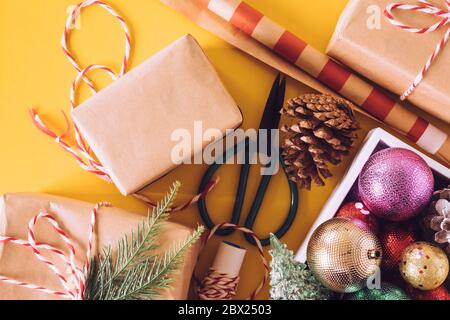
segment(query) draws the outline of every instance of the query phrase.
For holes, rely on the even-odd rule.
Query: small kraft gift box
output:
[[[400,96],[406,92],[414,82],[418,81],[418,85],[407,99],[418,107],[444,121],[450,124],[450,47],[444,42],[450,33],[450,25],[448,16],[450,12],[448,1],[438,0],[423,2],[415,0],[398,1],[394,0],[350,0],[341,16],[327,50],[328,55],[334,58],[378,84]],[[403,3],[393,7],[391,5],[399,2]],[[423,75],[423,69],[427,67],[427,72]],[[430,57],[434,58],[430,64]]]
[[[425,160],[425,161],[432,170],[435,182],[435,190],[442,189],[450,185],[450,169],[444,166],[422,153],[380,128],[376,128],[369,133],[366,139],[351,165],[340,182],[336,187],[307,234],[296,255],[296,260],[304,263],[307,259],[307,249],[309,241],[317,228],[326,221],[333,218],[344,203],[348,201],[355,201],[352,199],[352,191],[354,187],[358,182],[358,178],[363,168],[371,156],[377,152],[387,148],[402,148],[410,150],[414,152]]]
[[[133,194],[174,169],[179,162],[186,163],[196,154],[200,152],[208,145],[208,141],[191,144],[191,152],[183,155],[182,161],[176,162],[172,159],[172,151],[177,142],[172,139],[173,133],[178,130],[188,133],[193,141],[195,123],[201,123],[203,132],[210,129],[219,130],[224,136],[227,130],[239,127],[242,122],[242,114],[234,101],[220,80],[217,73],[194,38],[187,34],[152,57],[76,108],[72,114],[75,123],[83,136],[112,180],[123,195]]]
[[[75,262],[77,266],[82,266],[86,258],[91,220],[90,212],[95,208],[93,204],[76,200],[44,194],[35,194],[22,193],[18,194],[7,194],[0,197],[0,236],[17,239],[27,239],[27,227],[30,221],[38,214],[46,213],[51,215],[71,241],[75,254]],[[25,283],[32,283],[44,288],[64,292],[64,288],[60,280],[46,263],[39,261],[31,248],[13,243],[0,243],[0,276],[23,282],[22,285],[8,282],[3,279],[0,283],[0,300],[39,300],[58,299],[59,296],[31,288],[23,285]],[[102,207],[97,213],[93,250],[93,254],[100,253],[106,246],[111,246],[113,254],[116,254],[118,242],[125,235],[129,236],[141,224],[145,217],[141,215],[120,209],[109,207]],[[188,251],[177,273],[170,275],[172,281],[169,288],[162,290],[159,295],[161,299],[187,299],[191,279],[198,257],[201,245],[198,241]],[[161,254],[168,250],[175,243],[180,243],[188,237],[193,232],[191,228],[171,222],[164,222],[158,240],[159,247],[155,250],[155,254]],[[52,224],[45,222],[39,222],[36,226],[34,233],[37,243],[45,243],[59,250],[67,250],[67,244],[57,231],[53,230]],[[50,262],[63,272],[62,276],[69,280],[71,274],[63,260],[50,249],[42,251]]]

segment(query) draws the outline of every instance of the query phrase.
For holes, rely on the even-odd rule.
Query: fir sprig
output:
[[[86,299],[91,300],[142,300],[157,299],[161,290],[168,287],[171,283],[170,275],[177,271],[187,251],[200,237],[205,228],[199,227],[186,239],[178,244],[174,244],[171,248],[161,255],[155,254],[155,250],[159,247],[158,240],[162,226],[169,217],[169,211],[181,186],[180,182],[176,182],[164,198],[137,228],[130,236],[124,236],[118,243],[116,252],[109,246],[103,250],[102,254],[93,259],[87,278]]]

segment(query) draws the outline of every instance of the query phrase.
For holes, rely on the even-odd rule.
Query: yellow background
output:
[[[69,111],[69,87],[76,74],[61,50],[60,41],[68,8],[77,2],[66,0],[0,0],[0,193],[15,192],[45,192],[93,202],[111,201],[114,205],[143,213],[147,212],[142,204],[130,197],[122,197],[115,187],[80,169],[72,158],[32,125],[28,113],[29,107],[37,107],[47,121],[58,130],[64,129],[60,110]],[[244,112],[244,128],[258,126],[270,86],[276,74],[274,70],[230,46],[156,0],[109,0],[111,4],[126,18],[132,31],[133,47],[131,66],[135,66],[184,34],[190,33],[196,37],[217,69],[223,81]],[[248,2],[319,49],[324,51],[347,0],[248,0]],[[83,67],[92,63],[105,64],[118,70],[123,52],[123,34],[117,22],[98,6],[83,11],[80,30],[73,33],[72,47]],[[355,150],[340,167],[332,169],[335,175],[324,188],[301,192],[299,213],[293,227],[283,239],[294,251],[298,248],[305,234],[354,156]],[[284,177],[280,175],[273,180],[255,228],[256,232],[262,236],[275,229],[283,220],[288,207],[288,191]],[[220,171],[222,181],[208,199],[209,209],[217,222],[225,221],[231,211],[239,168],[231,166]],[[176,178],[184,183],[180,201],[195,193],[205,166],[183,166],[147,190],[157,199]],[[250,247],[241,275],[238,297],[245,298],[256,286],[263,274],[256,251]],[[183,212],[174,214],[172,219],[194,226],[199,222],[197,210],[195,206]],[[213,258],[217,243],[217,239],[202,253],[200,270],[204,271]],[[297,82],[289,80],[287,97],[291,97],[310,90]],[[363,128],[358,144],[370,129],[377,127],[377,123],[362,116],[358,116]],[[99,86],[106,86],[110,80],[104,75],[96,74],[94,78]],[[250,201],[253,197],[258,177],[253,174],[248,195]],[[234,234],[230,240],[248,247],[241,234]],[[85,87],[81,92],[80,100],[89,97]],[[267,286],[260,298],[268,298]]]

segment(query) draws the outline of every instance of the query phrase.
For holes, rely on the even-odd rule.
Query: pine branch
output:
[[[176,182],[166,196],[137,228],[130,236],[125,236],[118,242],[117,251],[114,257],[110,246],[105,248],[101,254],[93,260],[87,277],[86,296],[88,300],[146,299],[153,299],[159,296],[159,291],[171,284],[167,277],[178,268],[187,249],[198,240],[203,230],[201,226],[197,230],[178,246],[174,246],[161,257],[154,253],[158,247],[158,238],[160,234],[162,225],[169,219],[169,210],[173,203],[180,188],[180,183]]]
[[[174,245],[161,257],[154,261],[150,272],[139,270],[144,267],[147,268],[149,264],[144,264],[138,265],[128,272],[128,281],[124,281],[120,290],[121,294],[114,299],[116,300],[136,300],[145,299],[149,296],[153,296],[157,294],[159,290],[166,288],[170,285],[171,281],[168,277],[168,275],[173,274],[178,268],[182,261],[183,257],[189,248],[198,240],[204,231],[204,226],[199,226],[196,231],[180,244]]]
[[[148,214],[148,219],[139,226],[136,232],[132,232],[131,237],[131,245],[128,244],[128,238],[125,236],[119,245],[122,247],[122,250],[118,250],[117,259],[117,269],[112,276],[115,278],[121,274],[131,264],[140,262],[137,258],[146,253],[155,249],[155,243],[162,223],[166,221],[169,215],[169,210],[175,199],[181,186],[180,182],[176,182],[165,197],[162,202],[157,204],[156,208],[154,208],[152,214]]]

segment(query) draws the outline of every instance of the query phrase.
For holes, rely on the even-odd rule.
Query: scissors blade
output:
[[[285,77],[279,73],[273,84],[270,93],[268,100],[267,100],[262,119],[260,125],[260,129],[265,129],[269,130],[278,128],[281,116],[279,112],[284,102],[285,95],[286,81]]]
[[[285,98],[286,86],[286,79],[283,75],[281,78],[279,90],[278,98],[275,104],[274,108],[272,112],[273,112],[273,129],[278,129],[281,118],[281,109],[283,106]]]

